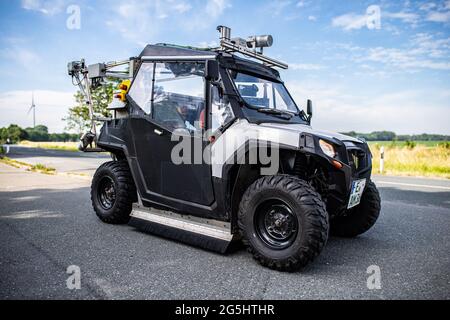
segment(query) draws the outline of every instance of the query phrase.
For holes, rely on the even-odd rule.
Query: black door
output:
[[[204,63],[155,63],[154,68],[154,74],[153,95],[145,95],[152,100],[141,103],[152,107],[146,110],[146,116],[129,118],[129,122],[133,137],[136,159],[145,191],[141,190],[142,197],[146,200],[171,207],[183,211],[191,205],[209,206],[214,203],[214,196],[211,172],[211,166],[204,161],[198,161],[207,143],[202,138],[206,101],[204,97],[205,87],[205,81],[202,75]],[[173,141],[174,132],[185,139],[181,147],[180,140]],[[190,148],[184,148],[186,141],[190,144]],[[187,162],[180,164],[180,156]],[[182,152],[173,152],[182,148]]]

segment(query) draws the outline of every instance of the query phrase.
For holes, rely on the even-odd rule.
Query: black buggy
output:
[[[376,187],[371,180],[371,154],[365,142],[348,136],[313,130],[311,126],[312,104],[308,99],[306,112],[297,106],[284,85],[276,68],[287,69],[288,65],[263,55],[263,48],[272,45],[272,36],[257,36],[246,39],[230,37],[230,28],[220,26],[220,47],[205,49],[189,48],[163,44],[147,46],[139,56],[120,62],[85,65],[84,61],[69,63],[69,73],[81,88],[90,107],[92,129],[82,137],[80,147],[84,152],[109,151],[115,159],[99,167],[92,181],[91,199],[95,212],[103,222],[115,224],[126,223],[149,232],[224,253],[239,239],[262,265],[282,271],[293,271],[302,268],[320,254],[330,234],[352,238],[367,231],[375,224],[380,212],[380,198]],[[101,85],[103,80],[114,77],[123,79],[110,106],[111,118],[97,117],[93,112],[90,90]],[[98,134],[96,128],[100,121],[104,123]]]

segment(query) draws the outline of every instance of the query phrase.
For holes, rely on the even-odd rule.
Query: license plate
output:
[[[359,180],[353,181],[351,191],[350,199],[348,205],[348,209],[352,208],[360,204],[362,195],[364,191],[366,184],[366,179],[361,179],[363,180]]]

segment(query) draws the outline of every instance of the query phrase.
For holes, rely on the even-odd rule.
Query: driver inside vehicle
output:
[[[188,106],[184,105],[180,105],[177,107],[177,111],[181,117],[185,124],[187,129],[192,130],[192,127],[196,128],[193,126],[194,122],[193,115],[191,111]]]

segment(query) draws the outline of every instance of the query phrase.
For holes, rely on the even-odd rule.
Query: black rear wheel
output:
[[[320,196],[309,183],[296,177],[285,175],[278,175],[260,178],[248,188],[243,197],[240,206],[238,216],[238,223],[243,241],[248,250],[259,263],[270,268],[282,271],[296,271],[305,266],[320,254],[327,240],[328,234],[328,215],[323,202]]]
[[[133,203],[137,201],[137,197],[136,188],[126,161],[113,161],[102,164],[97,170],[92,181],[91,192],[91,199],[94,210],[99,218],[104,222],[112,224],[123,224],[129,221]]]
[[[98,188],[98,193],[97,191],[98,200],[100,204],[104,210],[108,210],[112,208],[114,205],[116,198],[116,189],[114,181],[110,176],[105,176],[99,181]]]

